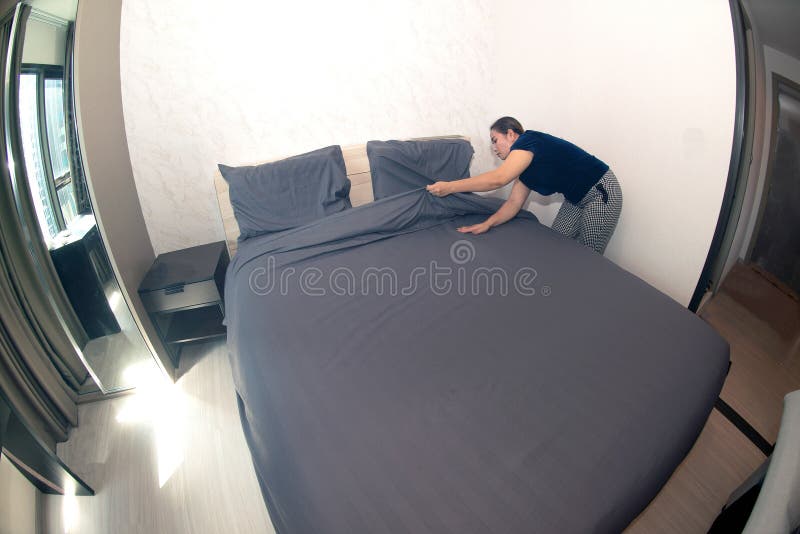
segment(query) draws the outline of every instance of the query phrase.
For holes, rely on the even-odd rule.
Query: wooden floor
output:
[[[728,341],[731,347],[731,368],[720,396],[771,443],[775,442],[779,428],[784,395],[800,388],[800,304],[756,269],[740,264],[733,268],[717,293],[700,311],[700,315]],[[765,457],[728,421],[714,409],[696,445],[655,500],[628,529],[626,533],[675,532],[706,532],[717,513],[727,500],[729,495]]]
[[[68,442],[59,446],[59,456],[98,491],[95,497],[83,498],[45,497],[44,502],[45,532],[116,533],[273,533],[260,493],[238,419],[231,376],[224,343],[215,342],[185,348],[181,364],[182,378],[174,385],[141,389],[134,395],[80,406],[80,424]],[[733,366],[721,396],[770,441],[776,440],[784,393],[800,388],[800,363],[798,353],[800,310],[795,302],[749,268],[737,267],[719,292],[703,309],[700,315],[730,341]],[[695,446],[651,505],[631,525],[625,533],[705,533],[732,491],[764,460],[763,454],[717,411],[713,411]]]
[[[45,496],[44,501],[45,533],[113,534],[208,534],[267,533],[274,532],[263,502],[239,421],[232,379],[224,342],[214,342],[186,347],[182,352],[181,363],[182,376],[176,383],[137,389],[134,394],[79,406],[79,426],[67,442],[58,446],[58,455],[98,493],[93,497],[73,497]]]
[[[701,316],[728,340],[731,345],[732,367],[721,397],[747,420],[772,444],[776,440],[782,412],[783,397],[789,392],[800,389],[800,303],[755,269],[739,264],[731,271],[717,295],[701,310]]]

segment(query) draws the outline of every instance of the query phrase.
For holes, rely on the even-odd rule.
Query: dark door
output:
[[[768,169],[761,221],[752,251],[751,260],[793,290],[796,294],[800,294],[800,88],[780,77],[774,77],[773,82],[776,92],[774,101],[772,145],[771,158]]]

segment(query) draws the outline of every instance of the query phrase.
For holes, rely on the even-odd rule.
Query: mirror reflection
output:
[[[155,361],[134,320],[114,275],[92,208],[85,176],[82,168],[74,110],[71,76],[71,35],[77,4],[76,0],[33,2],[33,9],[25,22],[19,81],[18,108],[22,154],[17,156],[16,166],[23,164],[28,185],[30,198],[39,228],[29,235],[40,235],[72,309],[68,313],[77,318],[68,329],[77,346],[81,349],[84,362],[96,384],[85,384],[82,394],[98,387],[105,393],[133,387],[135,378],[141,374],[143,367],[156,367]]]

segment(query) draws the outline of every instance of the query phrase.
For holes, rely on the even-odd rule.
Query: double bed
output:
[[[342,150],[351,206],[288,229],[257,233],[237,242],[239,228],[225,178],[216,183],[228,244],[235,253],[228,269],[225,292],[229,350],[243,428],[266,504],[277,533],[429,533],[620,532],[647,506],[691,448],[704,425],[723,384],[729,361],[729,346],[698,317],[616,264],[542,225],[528,212],[480,236],[460,234],[455,228],[481,221],[501,205],[498,199],[463,193],[437,199],[417,183],[449,172],[463,177],[467,141],[458,138],[350,147]],[[448,150],[426,159],[425,147],[441,141]]]

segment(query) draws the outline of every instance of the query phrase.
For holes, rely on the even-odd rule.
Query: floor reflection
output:
[[[141,366],[155,372],[160,372],[158,366],[148,350],[116,282],[114,279],[104,284],[104,292],[114,315],[122,331],[90,340],[83,349],[84,357],[95,375],[101,380],[106,391],[117,391],[137,387],[135,379],[128,370],[135,366]]]

